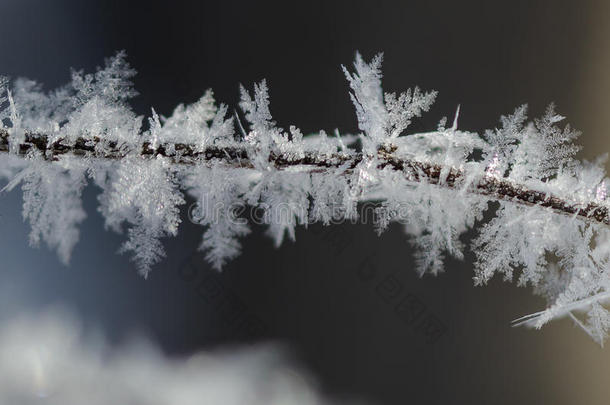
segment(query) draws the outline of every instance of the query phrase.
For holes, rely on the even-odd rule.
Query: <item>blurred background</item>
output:
[[[314,226],[297,232],[297,241],[275,249],[259,227],[244,240],[244,252],[221,273],[213,272],[197,251],[203,229],[184,220],[179,236],[165,241],[168,257],[144,281],[126,256],[115,255],[124,237],[105,231],[96,207],[97,188],[89,186],[84,194],[87,216],[70,267],[62,266],[52,251],[28,248],[28,227],[21,219],[21,191],[0,195],[0,305],[7,314],[62,304],[117,345],[135,334],[147,335],[171,356],[231,345],[276,341],[287,344],[301,364],[314,374],[325,392],[337,398],[356,397],[380,404],[516,403],[605,404],[610,396],[610,350],[601,348],[567,320],[555,322],[538,331],[510,327],[510,320],[544,308],[545,303],[526,289],[495,279],[486,287],[473,287],[472,254],[462,262],[449,260],[445,274],[419,279],[413,269],[413,253],[402,230],[395,226],[378,238],[370,225]],[[138,74],[134,82],[140,94],[132,103],[138,114],[149,114],[150,108],[168,116],[179,102],[195,102],[207,88],[213,88],[218,101],[237,106],[239,85],[268,78],[272,113],[280,126],[297,125],[304,133],[339,128],[342,133],[357,132],[357,123],[340,64],[350,65],[357,49],[367,58],[384,51],[384,90],[400,91],[413,86],[440,91],[433,109],[410,127],[411,131],[432,130],[442,116],[452,117],[457,105],[461,104],[460,128],[479,132],[496,125],[500,116],[527,102],[534,118],[552,101],[573,127],[582,130],[583,158],[591,159],[610,150],[607,129],[610,125],[610,3],[603,1],[309,1],[305,2],[199,1],[0,0],[0,73],[13,77],[24,76],[43,82],[48,90],[69,80],[69,67],[91,71],[117,50],[125,49]]]

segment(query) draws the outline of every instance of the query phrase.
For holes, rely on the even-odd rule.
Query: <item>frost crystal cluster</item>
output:
[[[146,121],[131,110],[127,101],[136,94],[130,81],[134,74],[121,51],[93,74],[73,70],[71,83],[47,93],[33,80],[1,81],[0,175],[8,180],[5,191],[21,185],[24,197],[23,216],[31,225],[30,241],[34,246],[44,241],[66,264],[79,237],[78,227],[85,217],[80,195],[88,180],[100,187],[99,209],[109,229],[127,234],[121,250],[130,254],[144,277],[164,256],[162,238],[177,235],[181,220],[179,213],[186,193],[196,201],[191,219],[204,227],[201,247],[211,265],[218,269],[240,254],[240,238],[251,232],[243,208],[255,207],[277,247],[287,238],[295,240],[295,226],[319,221],[325,225],[358,218],[358,204],[369,200],[376,204],[376,228],[380,233],[392,223],[401,224],[418,250],[415,260],[420,274],[442,272],[446,255],[462,259],[465,247],[461,236],[487,214],[492,219],[482,224],[470,246],[476,257],[474,283],[484,284],[497,273],[547,298],[549,308],[516,321],[538,327],[555,318],[567,316],[601,344],[610,327],[610,315],[604,305],[610,298],[610,236],[606,179],[601,160],[583,163],[573,158],[579,148],[572,143],[579,134],[562,123],[552,104],[541,118],[527,122],[526,105],[501,118],[499,127],[479,134],[457,130],[457,113],[450,127],[443,118],[435,132],[404,134],[411,122],[429,109],[437,94],[416,88],[399,94],[381,91],[381,54],[368,63],[357,53],[353,70],[344,68],[361,133],[354,136],[327,135],[324,131],[306,136],[293,125],[287,131],[277,126],[272,118],[266,81],[255,84],[252,92],[241,87],[242,120],[227,117],[227,106],[216,104],[209,89],[195,104],[178,106],[169,117],[160,116],[153,110]]]

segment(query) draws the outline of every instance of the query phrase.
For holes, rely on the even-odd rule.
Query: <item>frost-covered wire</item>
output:
[[[419,274],[443,272],[445,255],[461,259],[467,246],[460,237],[488,212],[494,217],[482,225],[470,246],[476,257],[474,283],[483,285],[496,274],[529,286],[549,301],[549,308],[523,320],[537,328],[553,318],[568,316],[601,344],[610,326],[610,315],[603,305],[610,295],[610,236],[606,179],[602,158],[590,163],[575,160],[577,131],[560,125],[563,119],[551,105],[541,118],[528,123],[526,106],[518,107],[513,114],[501,117],[499,126],[480,135],[457,129],[457,113],[451,128],[444,118],[433,132],[404,134],[411,122],[429,109],[437,94],[416,89],[384,94],[381,85],[381,54],[368,63],[357,53],[353,72],[344,67],[361,134],[329,136],[323,131],[305,137],[295,125],[284,131],[272,119],[267,82],[256,83],[252,92],[241,86],[241,106],[246,122],[227,116],[228,107],[216,104],[210,89],[195,104],[178,106],[169,117],[159,116],[153,109],[145,130],[141,118],[130,109],[128,99],[136,94],[130,80],[136,72],[127,65],[125,53],[119,52],[94,73],[73,72],[71,83],[48,93],[31,80],[0,81],[0,176],[8,178],[7,190],[20,184],[24,192],[24,218],[32,225],[31,244],[46,242],[67,263],[79,236],[78,225],[86,217],[79,198],[88,178],[102,189],[98,204],[107,228],[128,234],[121,251],[130,252],[141,274],[147,276],[152,267],[165,256],[161,239],[177,235],[180,223],[179,208],[188,193],[197,203],[190,219],[205,227],[200,247],[213,267],[220,269],[241,252],[240,238],[250,233],[247,219],[238,215],[247,205],[261,210],[269,235],[278,247],[286,237],[294,241],[296,226],[320,221],[325,225],[358,218],[358,203],[376,201],[376,230],[381,233],[392,222],[400,222],[417,250],[416,263]]]

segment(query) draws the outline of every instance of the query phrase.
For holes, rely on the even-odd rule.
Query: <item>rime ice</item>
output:
[[[381,53],[368,63],[357,53],[353,72],[344,68],[361,135],[329,136],[323,131],[305,137],[296,126],[280,129],[272,119],[269,89],[265,80],[255,84],[252,93],[242,86],[240,106],[245,118],[244,122],[227,117],[228,106],[216,104],[211,89],[192,105],[179,105],[168,118],[152,111],[146,122],[132,111],[127,101],[136,94],[131,81],[135,73],[127,64],[125,53],[119,52],[94,73],[73,72],[71,83],[46,93],[40,84],[26,79],[0,80],[0,176],[9,180],[6,190],[21,184],[24,198],[23,216],[31,225],[30,241],[34,246],[43,240],[66,264],[79,237],[78,226],[85,218],[80,196],[88,178],[100,187],[99,208],[109,229],[128,234],[121,250],[130,254],[144,277],[165,256],[162,239],[177,235],[184,192],[196,200],[190,220],[205,227],[200,247],[213,267],[220,269],[241,252],[240,238],[250,233],[248,222],[238,214],[247,206],[258,207],[275,246],[295,237],[295,227],[313,222],[331,223],[358,217],[357,203],[369,200],[378,201],[376,228],[381,233],[391,222],[400,222],[418,252],[415,258],[419,274],[443,272],[445,255],[461,259],[467,246],[462,237],[493,204],[493,219],[482,225],[470,247],[476,255],[474,283],[483,285],[496,274],[530,287],[549,302],[547,309],[517,320],[538,328],[551,319],[566,316],[601,344],[610,326],[610,315],[603,304],[610,298],[610,231],[607,216],[590,218],[602,209],[609,212],[603,159],[592,162],[575,161],[577,132],[561,124],[562,119],[551,104],[542,118],[527,123],[526,105],[501,118],[499,126],[480,135],[457,129],[458,110],[451,128],[443,118],[434,132],[405,134],[411,122],[429,109],[437,94],[417,89],[384,94],[381,85]],[[494,192],[491,186],[508,187],[531,197],[521,200]],[[562,210],[542,207],[550,199],[560,200]],[[353,146],[360,140],[362,153]],[[77,148],[81,153],[64,153]]]

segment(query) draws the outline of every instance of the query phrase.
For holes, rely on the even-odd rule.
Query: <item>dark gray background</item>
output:
[[[0,304],[17,311],[61,303],[118,343],[134,332],[147,334],[169,354],[183,354],[228,343],[250,343],[268,339],[286,343],[319,380],[324,390],[334,395],[365,398],[381,404],[428,403],[605,403],[610,390],[606,385],[609,355],[566,321],[553,323],[539,332],[509,327],[511,319],[543,308],[544,302],[532,297],[529,291],[495,280],[487,288],[473,288],[471,254],[462,262],[448,260],[446,274],[419,279],[413,270],[413,254],[400,227],[393,227],[379,238],[367,225],[345,225],[327,229],[317,226],[297,232],[297,242],[275,249],[259,227],[244,241],[244,253],[220,274],[213,272],[196,251],[203,230],[185,220],[178,237],[164,242],[169,256],[144,281],[126,257],[115,255],[123,237],[103,230],[103,221],[95,209],[98,190],[90,186],[84,193],[88,216],[70,266],[61,266],[52,251],[27,247],[28,228],[20,218],[21,192],[0,195]],[[603,29],[609,9],[601,2],[432,1],[272,2],[238,1],[216,2],[54,1],[2,0],[0,4],[0,73],[31,77],[52,87],[69,80],[68,67],[91,70],[118,49],[127,49],[130,63],[140,72],[134,81],[141,95],[132,102],[138,114],[148,114],[151,105],[161,114],[169,114],[177,103],[195,101],[211,86],[218,100],[236,107],[239,85],[268,78],[274,117],[284,128],[294,123],[306,133],[318,130],[356,132],[356,119],[339,65],[351,63],[356,49],[368,58],[384,50],[384,89],[398,92],[414,85],[441,92],[434,107],[412,130],[432,129],[443,115],[451,116],[461,103],[461,128],[478,131],[495,126],[499,117],[527,101],[536,115],[552,100],[577,128],[585,129],[584,144],[592,145],[586,157],[609,150],[598,115],[607,104],[603,73],[609,49]],[[419,326],[396,311],[396,305],[407,297],[447,329],[434,343]]]

